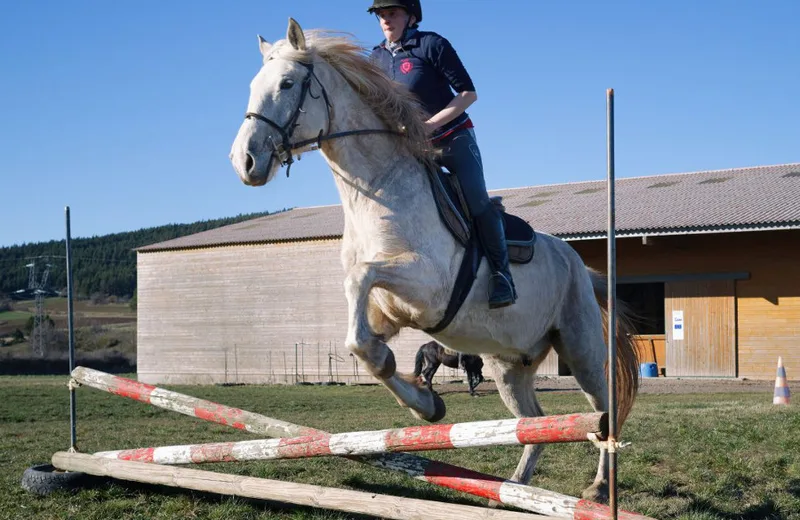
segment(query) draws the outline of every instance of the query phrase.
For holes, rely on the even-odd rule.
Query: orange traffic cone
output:
[[[787,384],[785,368],[784,368],[781,357],[779,357],[778,362],[776,380],[773,400],[773,404],[780,405],[788,405],[790,402],[790,391]]]

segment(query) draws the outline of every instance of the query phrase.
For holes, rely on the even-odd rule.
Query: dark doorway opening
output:
[[[632,320],[637,334],[665,334],[665,285],[662,281],[653,283],[633,283],[617,285],[617,301],[624,303],[632,312]]]
[[[632,315],[631,319],[637,335],[654,334],[665,334],[665,284],[661,281],[651,283],[635,283],[617,284],[617,303],[626,305]],[[571,376],[570,368],[559,357],[558,364],[558,376]]]

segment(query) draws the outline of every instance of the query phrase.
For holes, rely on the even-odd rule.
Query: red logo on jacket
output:
[[[403,60],[402,61],[400,65],[400,70],[403,74],[407,74],[410,73],[413,68],[413,63],[407,58]]]

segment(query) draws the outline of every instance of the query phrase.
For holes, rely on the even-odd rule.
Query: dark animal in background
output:
[[[441,364],[451,368],[459,368],[459,353],[447,350],[435,340],[421,346],[416,354],[414,376],[419,377],[421,373],[426,384],[431,390],[433,377]],[[479,355],[460,354],[461,366],[467,374],[470,395],[475,396],[475,389],[484,379],[482,373],[483,361]]]

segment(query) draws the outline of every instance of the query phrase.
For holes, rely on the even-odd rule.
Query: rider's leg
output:
[[[509,268],[509,262],[502,216],[490,199],[486,189],[480,152],[472,128],[456,132],[442,143],[442,153],[440,161],[449,171],[457,176],[472,218],[475,223],[479,238],[483,246],[492,272],[489,293],[489,308],[498,308],[513,304],[517,296]]]

